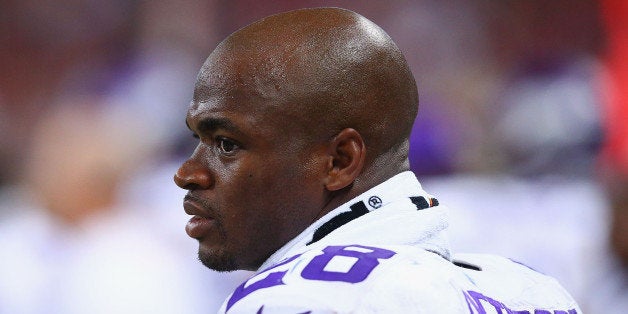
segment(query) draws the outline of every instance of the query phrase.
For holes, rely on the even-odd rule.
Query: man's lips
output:
[[[193,216],[188,222],[185,228],[186,232],[189,236],[193,238],[198,239],[205,237],[210,231],[214,223],[214,220],[200,203],[198,199],[188,194],[184,199],[183,206],[186,213]]]
[[[186,232],[191,238],[200,239],[205,237],[210,231],[214,223],[214,220],[206,218],[199,216],[193,216],[187,223],[185,228]]]

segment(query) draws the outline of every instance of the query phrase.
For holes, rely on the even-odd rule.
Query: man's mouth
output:
[[[188,222],[185,228],[187,234],[191,237],[196,239],[200,239],[206,236],[210,231],[214,223],[214,219],[198,216],[193,216]]]
[[[184,197],[183,205],[185,212],[189,215],[193,215],[186,225],[185,229],[187,234],[191,237],[196,239],[200,239],[206,236],[210,231],[214,223],[214,218],[210,216],[206,209],[201,205],[199,200],[195,197],[189,194]]]

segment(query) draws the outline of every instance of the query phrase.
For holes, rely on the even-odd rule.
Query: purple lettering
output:
[[[323,254],[316,256],[306,265],[301,274],[302,277],[306,279],[326,281],[338,281],[352,283],[357,283],[365,280],[372,271],[379,263],[378,259],[388,259],[396,254],[394,251],[373,247],[357,245],[352,245],[348,246],[329,246],[322,250]],[[357,259],[356,261],[347,272],[328,271],[324,269],[332,259],[338,256],[352,257]],[[351,250],[351,248],[367,249],[370,252],[364,252],[361,250]]]
[[[463,293],[467,302],[469,311],[472,314],[487,314],[487,312],[484,308],[481,301],[485,301],[495,308],[495,311],[500,314],[506,313],[509,314],[530,314],[531,312],[527,310],[512,310],[504,304],[500,302],[475,291],[467,291]],[[535,309],[533,314],[578,314],[576,310],[572,309],[567,311],[559,310],[554,310],[553,312],[549,310]]]
[[[265,278],[253,283],[248,286],[245,285],[253,279],[259,277],[263,274],[275,268],[288,263],[300,256],[300,254],[292,257],[263,271],[252,278],[243,283],[238,287],[236,289],[228,301],[226,307],[226,312],[238,301],[255,291],[261,289],[285,284],[282,280],[285,275],[288,271],[277,272],[273,272],[267,275]],[[263,307],[259,309],[261,311]]]
[[[482,305],[481,300],[485,301],[492,305],[499,314],[503,314],[502,310],[505,310],[507,314],[513,312],[500,302],[474,291],[467,291],[468,296],[472,299],[470,299],[465,296],[467,300],[468,305],[470,306],[469,301],[473,302],[473,305],[476,310],[478,310],[478,314],[486,314],[486,311]]]
[[[474,299],[470,296],[469,292],[464,292],[465,300],[466,300],[468,305],[469,311],[472,314],[476,313],[479,314],[486,314],[486,312],[480,302]]]

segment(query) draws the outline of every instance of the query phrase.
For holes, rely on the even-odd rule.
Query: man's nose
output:
[[[183,163],[177,171],[174,176],[174,180],[176,184],[180,187],[184,189],[190,190],[201,189],[209,189],[211,186],[213,181],[212,180],[210,171],[205,167],[198,162],[192,159],[189,159]]]

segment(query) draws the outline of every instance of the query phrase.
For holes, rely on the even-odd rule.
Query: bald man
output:
[[[435,198],[425,192],[409,168],[408,139],[418,108],[418,95],[414,79],[401,52],[386,33],[375,24],[354,12],[335,8],[319,8],[293,11],[268,17],[238,30],[218,45],[201,68],[186,119],[187,126],[199,140],[197,148],[175,174],[175,183],[189,191],[184,200],[185,213],[193,216],[185,228],[188,235],[199,241],[199,259],[209,268],[220,271],[243,269],[257,271],[224,302],[221,313],[484,313],[488,311],[524,313],[579,313],[579,307],[554,280],[500,257],[468,255],[452,257],[445,235],[447,226],[446,211]]]

